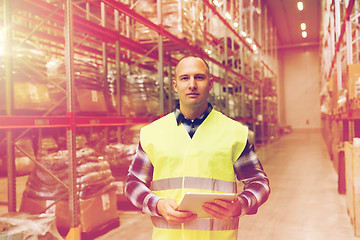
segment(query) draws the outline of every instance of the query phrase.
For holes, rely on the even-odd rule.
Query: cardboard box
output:
[[[30,157],[35,160],[35,155],[33,147],[32,141],[29,137],[25,137],[16,141],[15,145],[22,149],[26,154],[22,152],[17,148],[15,148],[15,166],[17,176],[24,175],[31,173],[35,166],[35,163],[28,157]],[[2,154],[4,155],[0,155],[0,172],[2,173],[6,173],[7,171],[7,156],[6,152]]]
[[[349,99],[351,99],[356,98],[359,90],[360,74],[360,64],[351,64],[349,65],[348,66],[348,93]]]
[[[79,206],[80,210],[80,222],[81,228],[83,233],[96,231],[103,228],[108,224],[119,218],[117,211],[117,202],[115,190],[89,199],[80,199]],[[56,218],[56,224],[59,231],[68,231],[70,228],[70,216],[69,205],[68,201],[60,201],[51,208],[46,212],[55,214]],[[42,212],[46,207],[53,203],[53,201],[45,200],[33,199],[23,195],[22,203],[21,201],[20,211],[25,212],[33,214],[38,214]]]
[[[107,110],[104,93],[100,91],[96,90],[84,89],[76,89],[76,95],[77,103],[78,103],[76,111],[79,112],[106,112]]]
[[[353,221],[354,223],[354,214],[353,189],[353,173],[352,154],[352,149],[353,147],[351,143],[347,142],[345,142],[345,166],[346,186],[346,200],[347,210],[352,223]]]
[[[167,31],[181,39],[187,39],[191,43],[198,46],[204,43],[204,24],[202,18],[203,12],[202,5],[202,1],[170,0],[162,2],[162,26]],[[157,7],[156,2],[149,0],[144,0],[139,2],[135,7],[135,11],[148,19],[157,25]],[[140,23],[135,23],[135,39],[140,41],[149,42],[147,41],[153,42],[158,39],[158,33],[148,28]]]
[[[355,147],[347,141],[345,144],[345,156],[346,184],[347,182],[346,189],[347,187],[346,200],[348,209],[351,220],[354,226],[354,232],[355,236],[360,236],[360,147]]]
[[[52,105],[51,99],[50,99],[48,87],[46,84],[42,84],[29,82],[14,82],[14,109],[19,110],[35,110],[44,111],[49,109]]]

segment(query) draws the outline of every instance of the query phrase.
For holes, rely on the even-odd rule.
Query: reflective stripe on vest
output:
[[[184,188],[188,188],[208,190],[217,191],[221,192],[236,193],[237,187],[236,182],[231,182],[214,179],[194,177],[184,177]],[[176,178],[170,178],[152,181],[152,190],[157,191],[173,189],[182,189],[183,177],[178,177]]]
[[[164,218],[155,216],[152,216],[151,219],[154,226],[158,228],[171,229],[182,229],[182,225],[184,229],[191,230],[200,230],[211,231],[232,230],[237,230],[239,222],[239,218],[237,218],[229,219],[228,221],[224,221],[216,219],[204,218],[198,218],[190,222],[182,224],[178,224],[174,225],[168,224],[168,223]]]

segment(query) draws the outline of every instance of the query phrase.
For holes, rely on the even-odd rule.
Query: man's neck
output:
[[[180,105],[180,110],[183,115],[187,118],[191,120],[198,118],[204,114],[208,107],[208,104],[202,106],[198,108],[192,108],[182,107],[181,103]]]

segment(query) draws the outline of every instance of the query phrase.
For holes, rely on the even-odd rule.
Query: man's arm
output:
[[[134,159],[129,169],[129,172],[125,187],[125,193],[127,197],[137,208],[141,209],[143,213],[155,215],[158,215],[157,208],[156,206],[160,198],[152,192],[149,188],[152,180],[153,170],[153,166],[150,160],[147,155],[142,148],[140,142]]]
[[[254,150],[254,146],[248,139],[246,146],[244,150],[234,165],[235,172],[238,179],[244,183],[244,187],[243,192],[238,196],[245,201],[245,206],[241,214],[256,214],[258,209],[269,197],[270,191],[269,181],[257,156]]]

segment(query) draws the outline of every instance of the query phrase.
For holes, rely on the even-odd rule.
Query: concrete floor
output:
[[[272,191],[269,200],[259,210],[258,214],[251,216],[245,216],[240,219],[239,232],[239,239],[255,240],[360,240],[355,235],[347,212],[345,195],[339,195],[337,191],[337,175],[330,159],[320,131],[305,132],[296,132],[282,136],[280,140],[261,148],[257,152],[269,177]],[[95,239],[102,240],[121,239],[144,240],[150,240],[152,228],[149,217],[136,211],[127,211],[119,210],[120,226]],[[5,179],[0,179],[0,203],[5,203],[7,192]],[[26,178],[19,178],[18,191],[20,195]],[[0,206],[0,213],[4,212],[5,206]]]

